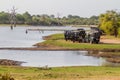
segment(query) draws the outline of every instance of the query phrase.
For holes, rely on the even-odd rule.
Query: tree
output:
[[[0,23],[3,24],[9,23],[9,14],[4,12],[0,12]]]
[[[54,15],[50,15],[51,18],[55,18],[55,16]]]
[[[39,25],[39,20],[40,16],[36,15],[38,16],[34,15],[32,17],[32,24],[35,25]]]
[[[24,24],[25,20],[23,16],[21,14],[17,14],[16,16],[17,20],[17,24]]]
[[[56,25],[54,26],[70,25],[94,25],[98,24],[98,18],[97,16],[93,16],[89,18],[86,18],[75,15],[70,15],[62,17],[61,18],[59,12],[57,17],[53,16],[55,15],[50,15],[50,16],[46,14],[40,15],[32,15],[27,12],[26,12],[22,14],[16,14],[15,16],[15,20],[17,20],[17,24],[21,24],[34,25],[41,25],[48,26],[52,26]],[[0,24],[6,24],[10,23],[11,20],[9,19],[11,18],[9,13],[4,12],[0,12]]]
[[[96,16],[91,16],[89,19],[88,24],[91,25],[98,25],[98,21],[99,23],[98,18],[100,17]]]
[[[118,34],[118,30],[117,30],[120,26],[120,18],[119,20],[120,16],[117,12],[112,10],[113,11],[108,11],[104,14],[101,14],[99,17],[99,26],[106,34],[110,35],[114,35],[116,38]]]
[[[23,16],[25,20],[25,24],[31,24],[32,22],[32,16],[27,12],[26,11],[23,15]]]

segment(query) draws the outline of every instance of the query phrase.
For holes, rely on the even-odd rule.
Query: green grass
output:
[[[108,50],[113,49],[120,49],[120,44],[96,44],[84,43],[80,43],[76,42],[74,43],[71,41],[65,41],[64,38],[63,34],[55,34],[50,36],[49,36],[45,42],[40,43],[40,45],[50,45],[62,47],[68,49],[88,49],[97,50],[101,50],[110,49]],[[112,38],[113,40],[113,37],[108,37],[110,36],[106,37],[107,38]]]
[[[0,73],[2,74],[6,73],[10,73],[13,78],[15,78],[15,80],[44,80],[42,79],[51,80],[69,80],[74,79],[74,80],[78,79],[78,80],[82,79],[83,80],[87,78],[88,78],[87,80],[89,80],[90,77],[91,78],[98,78],[96,77],[102,78],[111,76],[115,77],[113,76],[119,77],[120,75],[120,67],[113,67],[115,68],[111,67],[91,67],[93,66],[89,67],[86,66],[82,67],[66,67],[56,68],[52,68],[49,70],[42,70],[39,68],[32,68],[28,67],[30,68],[24,67],[10,67],[0,66]]]
[[[14,80],[113,80],[117,79],[115,80],[120,80],[120,67],[107,67],[103,66],[99,67],[88,66],[74,67],[58,67],[58,68],[56,67],[46,70],[40,68],[26,67],[16,67],[0,66],[0,74],[4,74],[7,73],[11,74],[12,77],[16,79]],[[58,46],[66,48],[75,49],[119,49],[120,47],[120,45],[114,44],[96,44],[80,43],[72,43],[71,41],[67,41],[67,43],[64,39],[64,38],[63,34],[56,34],[54,35],[53,35],[49,37],[47,37],[47,41],[46,41],[41,44],[46,45],[51,45]],[[109,54],[111,54],[113,56],[118,55],[119,57],[120,53],[119,52],[115,53],[110,52]],[[106,54],[107,56],[107,53]]]

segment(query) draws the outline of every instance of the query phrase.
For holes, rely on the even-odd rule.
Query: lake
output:
[[[87,53],[89,52],[85,51],[37,51],[21,50],[0,50],[0,59],[7,59],[21,61],[26,62],[21,65],[24,66],[29,66],[36,67],[43,66],[47,65],[51,67],[67,66],[100,66],[106,63],[106,61],[104,59],[90,56],[87,56]]]
[[[31,28],[35,28],[33,27],[16,27],[12,30],[11,31],[10,27],[0,27],[0,48],[3,47],[1,48],[6,47],[32,47],[32,45],[34,45],[36,43],[44,41],[42,38],[42,36],[47,36],[53,34],[58,33],[58,31],[44,31],[44,33],[42,33],[38,31],[30,31],[27,35],[25,31],[27,30],[25,29]]]
[[[102,58],[99,58],[90,56],[86,56],[86,54],[89,52],[85,51],[38,51],[20,50],[0,50],[0,59],[7,59],[21,61],[26,62],[21,65],[24,66],[33,66],[35,67],[48,65],[49,66],[55,67],[62,66],[99,66],[103,65],[106,61]],[[0,27],[0,48],[7,48],[20,47],[34,47],[31,45],[34,45],[36,43],[45,41],[41,38],[44,36],[46,36],[57,33],[61,33],[61,31],[44,31],[44,33],[42,33],[39,31],[29,31],[26,35],[26,29],[31,28],[31,29],[38,28],[40,27],[16,27],[12,30],[11,31],[10,27]],[[70,27],[58,27],[61,28],[72,28]],[[46,27],[41,27],[44,28],[48,28]]]

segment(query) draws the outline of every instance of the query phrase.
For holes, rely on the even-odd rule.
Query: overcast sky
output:
[[[31,14],[48,14],[48,15],[52,14],[57,15],[58,12],[60,15],[61,16],[66,16],[70,14],[74,15],[78,15],[82,17],[89,17],[93,15],[98,15],[102,13],[105,13],[107,9],[108,10],[116,10],[120,12],[120,0],[0,0],[0,11],[5,11],[10,10],[14,5],[17,9],[17,13],[23,13],[27,11]]]

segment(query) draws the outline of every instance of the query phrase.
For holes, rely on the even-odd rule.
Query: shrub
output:
[[[11,75],[7,73],[8,74],[2,74],[4,75],[0,74],[0,80],[16,80],[12,77],[11,76]]]
[[[120,28],[118,28],[118,37],[120,37]]]

